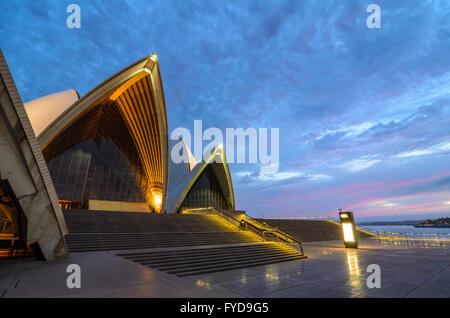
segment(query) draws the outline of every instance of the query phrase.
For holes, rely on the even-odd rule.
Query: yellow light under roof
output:
[[[159,193],[154,193],[153,196],[154,200],[155,210],[157,210],[157,212],[159,212],[161,208],[162,202],[162,195]]]

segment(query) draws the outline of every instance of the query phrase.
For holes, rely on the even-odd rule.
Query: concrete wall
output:
[[[151,212],[149,205],[146,203],[123,202],[115,201],[92,200],[88,200],[88,210],[110,211],[133,212]]]
[[[0,178],[8,180],[27,218],[27,244],[29,245],[37,243],[43,255],[47,260],[68,257],[68,250],[64,239],[67,229],[64,218],[58,203],[58,199],[46,165],[23,105],[2,52],[0,51]]]

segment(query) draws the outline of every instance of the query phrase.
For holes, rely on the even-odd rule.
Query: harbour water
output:
[[[413,226],[376,226],[368,225],[364,227],[379,232],[395,232],[399,233],[424,234],[430,234],[434,233],[445,234],[450,234],[450,228],[416,228]]]

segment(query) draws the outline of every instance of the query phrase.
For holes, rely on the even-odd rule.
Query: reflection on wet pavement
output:
[[[202,276],[203,280],[208,282],[213,290],[216,285],[244,297],[450,297],[450,251],[448,247],[429,244],[414,245],[406,244],[389,245],[376,239],[369,239],[360,241],[360,249],[346,249],[340,241],[305,243],[304,248],[309,259],[291,262],[211,274]],[[372,273],[366,271],[369,264],[378,264],[381,269],[381,288],[367,288],[366,279]]]
[[[207,297],[401,297],[450,297],[450,247],[433,243],[413,244],[399,242],[392,244],[375,239],[360,240],[359,249],[345,249],[341,241],[313,242],[304,244],[304,249],[308,259],[181,278],[132,262],[107,252],[73,253],[69,259],[51,262],[25,261],[16,260],[2,263],[0,267],[0,296],[5,297]],[[78,290],[69,290],[66,286],[66,265],[72,263],[78,263],[82,269],[82,288]],[[371,264],[378,264],[381,269],[381,288],[370,289],[366,283],[368,275],[367,266]]]

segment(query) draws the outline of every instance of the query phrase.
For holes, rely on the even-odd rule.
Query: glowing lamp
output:
[[[355,225],[353,216],[353,212],[346,211],[348,212],[339,212],[339,216],[342,229],[343,238],[344,244],[346,248],[357,248],[358,246],[358,241],[356,233]]]
[[[159,193],[154,193],[153,195],[154,203],[154,207],[157,212],[160,212],[162,203],[162,195]]]

